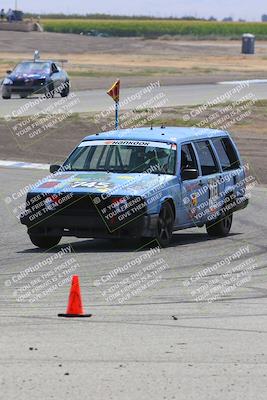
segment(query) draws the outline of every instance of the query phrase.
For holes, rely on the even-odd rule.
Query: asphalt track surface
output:
[[[204,228],[177,232],[170,247],[159,252],[167,267],[161,274],[163,279],[123,304],[108,303],[95,282],[115,268],[147,253],[149,247],[138,250],[141,245],[135,242],[116,242],[104,240],[64,239],[59,246],[45,254],[30,243],[24,226],[19,224],[13,212],[13,202],[7,205],[5,199],[45,175],[44,171],[1,168],[1,206],[0,333],[0,372],[1,398],[11,400],[85,399],[144,400],[172,399],[225,400],[251,399],[265,400],[267,393],[267,305],[266,244],[267,222],[266,189],[262,187],[254,188],[249,208],[235,214],[231,235],[226,238],[208,239]],[[68,295],[69,285],[62,286],[36,302],[18,301],[18,293],[23,294],[40,274],[48,274],[55,265],[45,265],[39,270],[28,274],[18,281],[21,271],[57,254],[59,249],[71,245],[80,278],[85,310],[94,314],[90,319],[66,320],[58,318],[57,314],[65,311]],[[226,271],[251,257],[257,263],[249,281],[213,303],[195,302],[190,289],[183,284],[199,271],[212,266],[243,248],[249,249],[247,254],[243,254],[229,265],[223,265],[208,277],[204,277],[202,283],[209,284],[211,279],[220,278]],[[128,277],[134,272],[130,269],[113,279],[112,284]]]
[[[122,109],[132,109],[143,104],[146,109],[145,103],[150,100],[154,96],[161,95],[161,101],[165,100],[161,107],[169,107],[205,104],[206,102],[216,100],[218,96],[222,96],[240,84],[234,83],[229,85],[221,84],[208,84],[161,86],[156,86],[150,92],[142,93],[144,88],[131,88],[121,89],[121,97]],[[73,91],[69,102],[75,100],[74,105],[70,107],[71,112],[98,112],[107,110],[113,105],[112,100],[101,88],[96,90],[82,91]],[[36,100],[38,96],[33,96],[26,99],[21,99],[15,96],[10,100],[6,100],[0,99],[0,117],[13,116],[22,116],[33,115],[39,112],[45,112],[51,104],[55,104],[59,97],[58,93],[55,98],[45,100],[34,106],[26,106],[32,101]],[[267,99],[267,85],[266,81],[260,82],[256,83],[251,83],[236,94],[232,95],[230,99],[226,98],[223,102],[238,100],[244,96],[252,94],[259,100]],[[139,92],[141,98],[136,98]],[[58,108],[54,111],[58,112]]]

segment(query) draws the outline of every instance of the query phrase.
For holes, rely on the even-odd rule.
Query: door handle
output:
[[[199,182],[200,187],[201,186],[205,185],[204,184],[204,183],[201,179]]]

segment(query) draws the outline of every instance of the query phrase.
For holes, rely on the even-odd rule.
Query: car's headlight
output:
[[[12,85],[13,83],[13,81],[9,78],[5,78],[3,82],[4,85]]]

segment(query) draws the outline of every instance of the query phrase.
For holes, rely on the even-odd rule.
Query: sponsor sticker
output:
[[[58,185],[60,183],[57,181],[50,181],[42,183],[39,187],[38,185],[38,188],[52,188]]]
[[[125,140],[88,140],[83,142],[77,147],[98,146],[112,145],[119,146],[135,146],[148,147],[152,147],[168,149],[173,148],[171,149],[176,149],[176,144],[172,144],[161,142],[145,141]]]
[[[198,200],[196,192],[195,194],[194,192],[191,196],[192,201],[192,205],[195,207],[197,207],[198,203]]]
[[[219,187],[217,179],[213,178],[215,179],[211,179],[208,181],[209,193],[209,208],[210,212],[216,212],[217,208],[217,204],[219,197]]]

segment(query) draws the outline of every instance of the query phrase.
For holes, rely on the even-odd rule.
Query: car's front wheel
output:
[[[11,94],[10,90],[7,90],[3,85],[2,92],[2,98],[5,99],[9,99],[11,98]]]
[[[224,214],[218,217],[216,220],[208,222],[206,225],[206,229],[209,236],[216,237],[223,237],[228,235],[232,226],[233,214],[231,213],[228,214]]]
[[[60,93],[61,97],[66,97],[68,96],[70,91],[69,82],[65,82],[65,86],[64,88]]]
[[[158,219],[157,226],[157,233],[156,238],[161,247],[167,247],[170,243],[172,238],[174,222],[174,213],[172,208],[169,202],[165,202],[162,206]]]
[[[54,87],[53,83],[49,83],[46,87],[46,91],[45,94],[46,98],[53,98],[55,93],[54,92]]]
[[[40,236],[32,235],[34,234],[29,234],[30,239],[33,244],[38,247],[42,249],[48,249],[57,245],[60,241],[61,240],[61,236],[45,236],[47,235]]]

